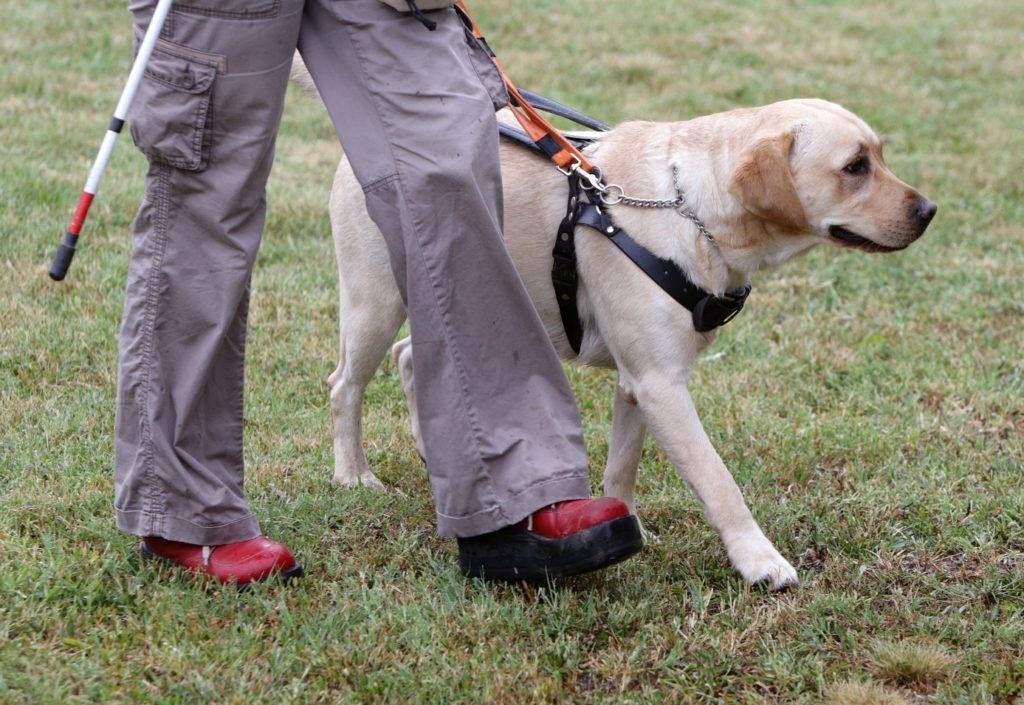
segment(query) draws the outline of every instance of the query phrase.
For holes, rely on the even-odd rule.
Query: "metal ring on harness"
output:
[[[615,205],[623,201],[625,194],[623,187],[617,184],[607,184],[599,193],[599,200],[605,205],[610,206]]]

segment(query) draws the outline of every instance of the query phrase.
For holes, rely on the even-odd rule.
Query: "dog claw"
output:
[[[354,477],[334,475],[334,482],[344,489],[351,489],[361,487],[365,487],[377,490],[384,490],[385,486],[372,472],[368,471]]]
[[[771,591],[778,591],[799,584],[798,574],[793,567],[757,529],[755,535],[749,535],[743,540],[733,542],[728,548],[730,560],[738,572],[752,585],[762,585]]]
[[[799,579],[796,571],[787,565],[788,570],[773,571],[754,583],[756,585],[762,585],[772,592],[777,592],[784,591],[799,584]]]
[[[641,520],[640,527],[641,535],[645,545],[658,545],[661,543],[661,539],[659,535],[648,529],[646,527]]]

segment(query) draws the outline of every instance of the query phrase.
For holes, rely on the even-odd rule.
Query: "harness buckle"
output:
[[[564,168],[556,165],[556,169],[566,176],[571,177],[575,171],[575,173],[581,173],[581,159],[575,155],[570,155],[574,162],[569,166]]]
[[[622,200],[624,192],[621,186],[604,184],[600,170],[595,167],[592,172],[583,169],[581,159],[575,155],[570,155],[574,162],[566,168],[555,166],[564,175],[571,178],[575,175],[584,182],[582,186],[585,190],[597,192],[601,201],[609,205],[614,205]],[[617,193],[612,196],[607,195],[610,189],[616,189]]]
[[[750,285],[746,285],[742,289],[731,292],[727,292],[725,296],[721,297],[710,294],[698,301],[692,311],[692,316],[694,327],[697,332],[707,332],[724,325],[733,319],[740,313],[751,290]]]

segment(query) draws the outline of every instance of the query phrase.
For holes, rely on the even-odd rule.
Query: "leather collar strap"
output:
[[[583,333],[576,303],[576,293],[578,286],[574,238],[576,225],[584,225],[599,232],[610,240],[668,295],[691,312],[695,331],[708,332],[727,323],[741,311],[751,290],[750,284],[719,297],[705,291],[692,282],[675,262],[658,257],[631,238],[625,231],[615,225],[609,214],[598,206],[583,200],[578,178],[573,175],[570,179],[569,205],[566,218],[561,223],[553,252],[552,280],[567,337],[574,351],[579,354]]]

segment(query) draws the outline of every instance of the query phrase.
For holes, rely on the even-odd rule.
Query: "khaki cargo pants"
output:
[[[505,96],[498,75],[451,9],[429,12],[437,31],[375,0],[183,0],[174,4],[129,119],[134,141],[149,159],[146,193],[135,222],[122,329],[116,425],[115,506],[118,526],[128,532],[208,545],[239,541],[261,534],[243,491],[243,370],[250,278],[265,219],[265,193],[293,52],[298,48],[318,86],[366,197],[370,213],[384,234],[410,320],[420,418],[441,535],[470,536],[499,529],[554,501],[589,496],[579,413],[560,364],[502,244],[501,193],[494,108]],[[134,0],[132,8],[138,33],[148,24],[156,0]]]

